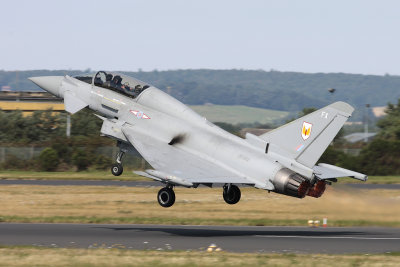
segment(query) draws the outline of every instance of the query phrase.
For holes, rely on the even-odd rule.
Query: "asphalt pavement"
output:
[[[285,253],[326,253],[331,254],[354,253],[375,253],[400,252],[400,229],[394,228],[360,227],[331,228],[286,227],[213,226],[191,226],[181,225],[177,226],[155,225],[121,225],[99,224],[40,224],[0,223],[0,245],[27,245],[53,247],[104,248],[174,250],[205,250],[212,244],[225,251],[238,252]]]

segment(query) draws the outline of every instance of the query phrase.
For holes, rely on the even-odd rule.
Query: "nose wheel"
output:
[[[122,164],[118,163],[116,163],[112,165],[111,170],[111,171],[114,176],[118,176],[122,174],[123,172],[123,168]]]
[[[175,202],[175,194],[172,188],[170,187],[166,187],[159,190],[157,200],[158,198],[158,203],[163,207],[168,208],[166,207],[171,207]]]
[[[123,151],[119,151],[119,153],[117,155],[116,163],[113,164],[111,168],[111,172],[114,176],[118,176],[122,174],[123,173],[122,158],[125,152]]]

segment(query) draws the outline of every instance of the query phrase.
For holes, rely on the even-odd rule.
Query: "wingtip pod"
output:
[[[348,114],[348,116],[351,116],[354,110],[354,107],[353,107],[347,103],[342,101],[338,101],[338,102],[333,103],[329,106],[337,110],[346,114]]]

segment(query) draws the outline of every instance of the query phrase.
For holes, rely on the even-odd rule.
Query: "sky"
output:
[[[0,70],[64,69],[138,71],[189,69],[256,69],[315,73],[320,72],[327,73],[336,72],[383,75],[400,75],[400,12],[400,0],[338,0],[332,1],[310,0],[248,0],[244,1],[228,0],[133,0],[129,1],[53,0],[2,0],[2,10],[0,18]]]

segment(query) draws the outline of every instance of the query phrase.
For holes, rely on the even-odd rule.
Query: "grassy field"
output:
[[[145,181],[150,181],[150,179],[136,175],[132,171],[128,170],[124,171],[123,175],[117,177],[113,176],[109,170],[105,170],[103,171],[94,171],[72,172],[74,171],[66,172],[46,172],[24,171],[0,171],[0,179],[25,179],[48,180],[110,180]],[[396,184],[400,183],[400,176],[370,176],[366,183],[371,184]],[[339,178],[337,182],[343,184],[348,183],[364,183],[364,182],[349,178]]]
[[[111,174],[111,170],[106,170],[102,171],[88,171],[76,172],[72,171],[62,172],[46,172],[24,171],[0,171],[0,179],[22,179],[45,180],[116,180],[145,181],[149,181],[150,179],[139,176],[128,170],[124,171],[123,175],[117,177]]]
[[[159,206],[156,199],[158,187],[141,188],[88,186],[43,186],[8,185],[0,187],[0,221],[6,222],[99,223],[175,224],[214,225],[279,225],[306,226],[308,220],[321,220],[326,216],[329,226],[381,226],[400,227],[400,194],[398,190],[352,190],[344,188],[335,188],[329,187],[323,196],[318,199],[307,197],[303,199],[299,199],[273,193],[269,194],[265,191],[249,188],[243,188],[241,201],[235,205],[227,205],[222,199],[222,193],[220,188],[211,189],[207,188],[190,189],[182,188],[176,188],[177,201],[173,207],[167,209]]]
[[[224,122],[233,124],[246,123],[252,123],[269,124],[273,123],[277,120],[281,120],[288,116],[289,112],[273,110],[258,108],[243,106],[213,105],[201,105],[197,106],[190,106],[193,110],[205,117],[210,121],[215,122]]]
[[[149,266],[153,267],[162,266],[177,266],[181,267],[192,266],[288,266],[296,265],[301,266],[398,266],[400,259],[400,254],[396,253],[389,254],[367,255],[323,255],[315,254],[307,255],[285,254],[259,254],[239,253],[192,251],[142,251],[115,249],[82,249],[70,248],[66,249],[56,248],[9,247],[0,248],[0,266],[16,267],[19,266],[145,266]]]

